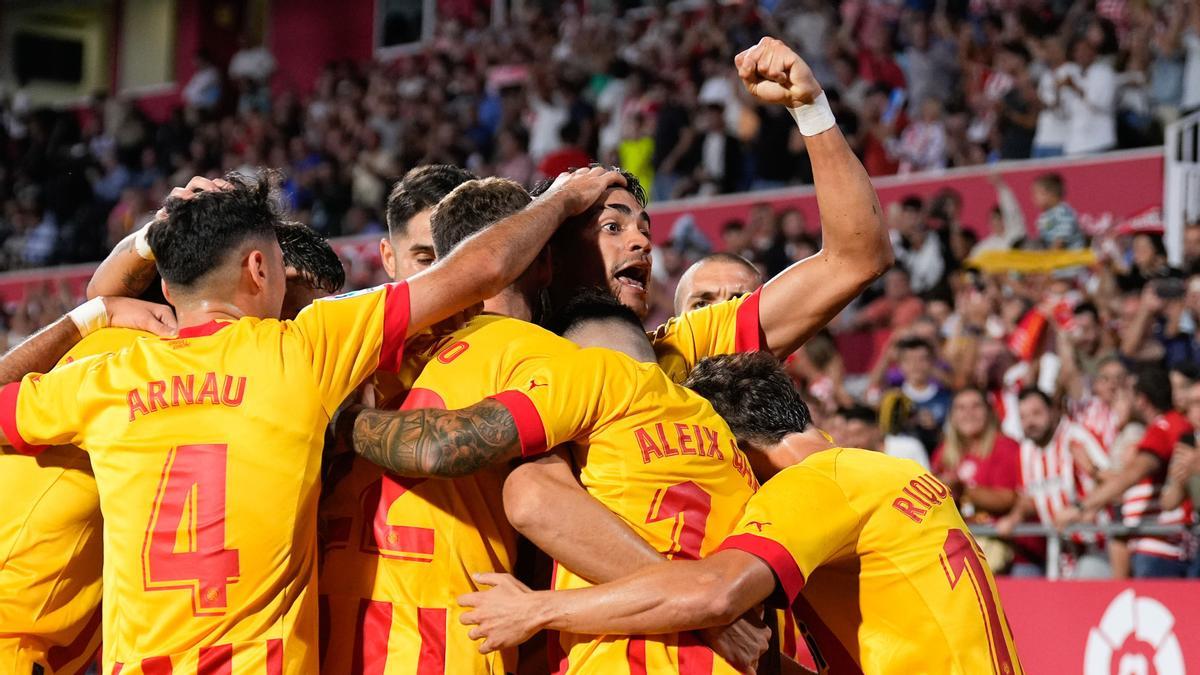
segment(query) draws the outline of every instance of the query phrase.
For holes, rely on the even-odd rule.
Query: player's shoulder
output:
[[[832,481],[844,489],[851,488],[857,489],[867,486],[884,486],[896,483],[904,483],[927,472],[922,466],[913,460],[890,456],[880,452],[856,448],[837,447],[812,454],[794,467],[801,468]]]
[[[123,328],[106,328],[96,331],[83,338],[67,352],[57,365],[64,365],[87,357],[120,351],[134,345],[140,339],[151,339],[158,340],[157,336],[145,331]]]

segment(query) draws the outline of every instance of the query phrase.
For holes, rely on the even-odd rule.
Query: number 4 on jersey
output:
[[[219,615],[227,609],[227,586],[239,580],[239,551],[225,547],[227,444],[180,445],[169,453],[163,471],[143,546],[144,583],[147,590],[192,590],[193,612],[198,616]]]

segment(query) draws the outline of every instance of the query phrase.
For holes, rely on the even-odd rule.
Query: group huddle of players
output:
[[[648,335],[644,330],[652,248],[644,193],[630,174],[597,166],[567,173],[530,194],[516,183],[441,165],[410,171],[391,192],[382,261],[395,283],[328,299],[345,279],[332,249],[304,227],[284,223],[273,201],[270,177],[199,179],[173,191],[155,221],[113,250],[88,287],[95,299],[0,358],[0,495],[0,673],[81,673],[100,655],[101,673],[630,673],[796,672],[801,643],[821,672],[1021,673],[993,579],[945,487],[914,463],[836,445],[817,428],[778,360],[796,350],[892,263],[891,250],[871,183],[836,126],[810,69],[784,43],[766,38],[734,62],[751,95],[792,109],[809,148],[822,218],[823,250],[758,287],[757,272],[730,255],[700,262],[679,294],[734,298],[682,313]],[[510,575],[543,555],[552,562],[547,591],[534,592]],[[169,308],[135,300],[159,276]],[[548,631],[542,651],[515,649],[540,631]]]

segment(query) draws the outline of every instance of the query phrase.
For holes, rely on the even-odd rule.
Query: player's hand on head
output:
[[[198,194],[205,192],[229,189],[233,186],[223,179],[219,178],[210,179],[202,176],[194,176],[185,186],[173,188],[168,194],[168,199],[190,200]],[[155,223],[167,219],[167,210],[165,206],[157,211],[154,218]]]
[[[468,634],[472,640],[484,640],[478,649],[484,654],[521,645],[541,629],[536,618],[536,604],[532,590],[510,575],[499,573],[481,573],[472,575],[478,585],[493,587],[488,590],[463,595],[458,598],[459,606],[470,609],[459,618],[462,624],[472,626]]]
[[[780,40],[765,36],[759,43],[735,56],[734,62],[739,76],[749,93],[764,103],[782,104],[793,108],[810,103],[820,95],[822,90],[810,68],[793,50]]]
[[[171,337],[177,334],[178,326],[174,312],[170,306],[125,297],[105,297],[104,301],[109,326],[142,330],[164,337]]]
[[[561,199],[568,216],[579,215],[591,208],[604,194],[609,189],[615,187],[623,187],[627,185],[625,178],[617,171],[613,171],[601,166],[596,166],[563,173],[558,176],[541,199]]]
[[[710,628],[700,631],[701,637],[710,648],[741,672],[752,672],[756,669],[758,661],[768,648],[771,632],[762,620],[761,609],[749,611],[737,621],[727,626]]]

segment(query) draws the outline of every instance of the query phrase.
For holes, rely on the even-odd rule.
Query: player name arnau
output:
[[[144,387],[128,391],[129,421],[133,422],[138,414],[145,415],[172,407],[207,404],[237,407],[242,403],[246,386],[246,376],[219,375],[213,372],[202,374],[174,375],[168,380],[149,381]]]

